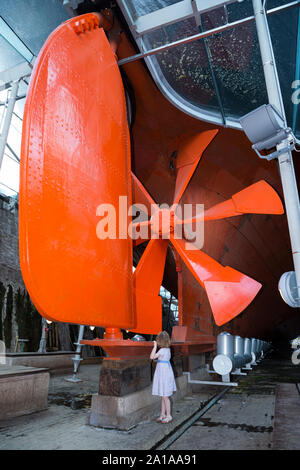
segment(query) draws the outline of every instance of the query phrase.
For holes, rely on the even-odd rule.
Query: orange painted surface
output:
[[[102,28],[98,28],[99,21],[97,16],[89,14],[68,21],[56,29],[47,40],[37,59],[30,84],[24,118],[21,163],[20,202],[20,259],[22,272],[26,286],[34,303],[41,314],[47,318],[63,322],[114,327],[134,327],[135,323],[131,292],[132,272],[132,244],[130,239],[100,240],[97,236],[96,229],[100,219],[96,211],[100,203],[111,204],[117,209],[120,195],[126,195],[131,205],[130,147],[123,85],[115,56]]]
[[[206,292],[216,325],[220,326],[227,323],[238,315],[252,302],[262,285],[248,276],[228,266],[224,267],[191,242],[189,248],[184,240],[176,238],[176,226],[186,225],[200,218],[178,220],[172,209],[161,209],[155,204],[155,211],[148,222],[136,223],[136,227],[149,226],[149,238],[152,237],[141,258],[133,277],[136,289],[134,294],[139,302],[136,306],[137,322],[137,327],[135,331],[139,332],[141,318],[145,315],[144,311],[149,309],[152,313],[148,324],[151,331],[151,318],[161,319],[161,307],[158,311],[158,303],[154,304],[155,296],[152,304],[150,295],[154,293],[157,297],[162,282],[166,256],[166,239],[170,241],[182,260]],[[270,185],[263,181],[259,181],[232,196],[231,200],[215,206],[201,216],[202,220],[206,218],[211,220],[239,215],[249,212],[283,214],[283,208],[279,197]],[[175,187],[174,205],[179,203],[198,165],[203,152],[216,135],[218,131],[206,131],[188,140],[179,146],[177,161],[177,171]],[[134,201],[139,203],[147,199],[148,205],[153,204],[153,200],[141,183],[134,176],[134,184],[137,188]],[[148,294],[147,301],[143,296],[144,292]],[[152,332],[158,333],[153,324]]]
[[[250,143],[242,132],[231,129],[220,128],[218,134],[205,151],[182,197],[181,203],[204,203],[205,214],[209,215],[210,208],[216,208],[227,200],[227,215],[223,206],[220,220],[208,220],[205,224],[205,237],[203,249],[205,253],[224,266],[230,266],[252,278],[262,285],[258,294],[243,312],[221,328],[217,328],[206,292],[183,262],[178,287],[172,276],[175,265],[167,267],[164,276],[165,284],[172,293],[180,298],[180,323],[205,334],[216,334],[224,329],[232,333],[244,336],[269,337],[282,334],[293,334],[293,329],[288,326],[295,312],[281,300],[277,286],[278,281],[282,273],[292,269],[292,262],[286,217],[281,215],[282,207],[278,207],[277,215],[267,215],[257,214],[237,215],[232,196],[262,179],[271,185],[282,198],[282,191],[280,179],[276,163],[260,160],[252,149]],[[133,89],[136,106],[135,119],[131,131],[133,139],[132,159],[135,174],[158,204],[166,202],[171,205],[173,200],[177,174],[177,159],[173,157],[182,142],[216,126],[194,119],[170,104],[159,91],[142,61],[138,61],[122,66]],[[133,55],[135,51],[124,32],[117,53],[120,59]],[[296,174],[300,167],[295,158]]]
[[[130,172],[130,142],[127,124],[123,86],[113,51],[102,29],[97,28],[97,16],[85,14],[87,21],[73,19],[57,29],[47,41],[36,63],[26,104],[22,150],[20,204],[20,253],[22,273],[31,297],[41,314],[50,319],[68,322],[127,329],[140,333],[157,333],[161,328],[161,300],[158,294],[160,285],[170,272],[164,272],[169,240],[182,259],[180,270],[180,325],[208,336],[218,333],[217,325],[224,325],[227,330],[246,336],[267,334],[272,327],[272,315],[264,313],[274,304],[278,325],[290,314],[285,304],[278,305],[277,280],[289,266],[286,220],[277,216],[252,214],[283,214],[281,200],[267,182],[281,194],[279,176],[274,162],[259,161],[242,133],[228,129],[217,129],[182,113],[165,100],[154,84],[142,62],[131,63],[123,67],[134,89],[136,108],[135,120],[131,130],[134,174]],[[96,235],[97,218],[96,209],[103,202],[118,206],[119,195],[127,195],[130,206],[132,191],[134,202],[146,205],[177,202],[205,204],[205,240],[203,251],[186,251],[183,241],[175,239],[173,233],[179,222],[170,210],[171,228],[164,226],[164,212],[157,209],[144,225],[152,229],[157,238],[150,240],[132,277],[132,240],[99,240]],[[123,32],[118,51],[119,59],[132,55],[134,50]],[[118,330],[110,330],[112,337],[119,338]],[[172,285],[173,293],[177,294],[177,285]],[[110,339],[110,347],[119,339]],[[145,239],[134,241],[136,247]]]
[[[127,357],[144,357],[149,358],[153,345],[152,341],[115,340],[114,340],[96,339],[92,340],[81,340],[80,343],[92,346],[97,346],[103,348],[109,357],[103,359],[105,360],[126,358]],[[215,351],[216,347],[216,340],[212,337],[204,337],[203,341],[199,340],[190,340],[178,341],[176,340],[171,342],[171,351],[172,357],[177,356],[187,356],[210,351]]]

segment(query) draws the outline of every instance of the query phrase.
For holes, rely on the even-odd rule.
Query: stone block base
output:
[[[113,428],[121,430],[128,430],[143,421],[146,421],[156,416],[160,411],[161,401],[160,397],[152,396],[152,384],[143,390],[123,396],[114,396],[100,395],[96,394],[92,396],[91,411],[87,420],[87,424],[98,427],[109,428]],[[190,392],[190,387],[187,381],[187,375],[176,377],[176,382],[177,390],[171,398],[171,402],[179,400]]]
[[[142,390],[151,384],[151,365],[149,359],[138,358],[116,359],[104,358],[100,372],[99,385],[99,395],[120,396],[124,396]]]
[[[47,404],[49,380],[49,373],[47,369],[41,369],[18,366],[2,366],[0,368],[0,419],[5,419],[23,415],[43,410],[47,408]]]
[[[21,366],[41,368],[48,368],[51,374],[57,373],[61,373],[72,370],[74,365],[72,359],[76,353],[73,352],[49,352],[45,353],[7,353],[5,358],[6,360],[6,365],[11,366]]]

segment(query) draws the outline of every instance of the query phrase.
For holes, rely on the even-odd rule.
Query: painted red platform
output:
[[[81,340],[80,343],[100,347],[112,358],[141,357],[149,357],[153,347],[153,341],[134,341],[129,339],[125,340],[119,340],[99,339],[97,338],[93,340]],[[172,356],[187,356],[199,354],[206,352],[213,352],[216,348],[216,340],[213,336],[203,335],[203,337],[196,340],[188,340],[180,342],[178,341],[172,341],[171,346],[171,352]]]

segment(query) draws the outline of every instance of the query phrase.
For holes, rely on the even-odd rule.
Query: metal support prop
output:
[[[39,346],[38,352],[41,353],[46,353],[46,345],[47,341],[46,334],[47,322],[45,318],[42,318],[42,333]]]
[[[68,379],[65,379],[66,381],[73,382],[77,383],[83,381],[77,377],[77,374],[80,363],[82,359],[81,356],[81,350],[83,345],[79,342],[83,339],[84,327],[84,325],[80,325],[77,343],[73,343],[77,346],[76,349],[76,353],[74,357],[72,359],[74,363],[74,370],[72,378]]]
[[[285,202],[292,252],[297,283],[298,299],[300,299],[300,214],[299,197],[292,156],[291,151],[285,151],[278,156],[278,162]],[[266,14],[261,0],[252,0],[257,31],[266,85],[269,103],[276,107],[281,114],[286,124],[286,119],[282,96],[273,50]],[[288,141],[284,140],[277,147],[278,152],[288,146]]]
[[[19,86],[19,80],[15,80],[17,81],[12,82],[11,90],[9,99],[8,100],[8,104],[1,133],[0,138],[0,171],[1,169],[2,163],[9,131],[12,117],[15,103],[16,102],[17,94]]]
[[[187,375],[188,379],[188,383],[191,384],[211,385],[216,386],[238,386],[238,383],[236,382],[231,382],[230,379],[230,375],[228,374],[222,376],[222,382],[215,381],[211,380],[212,381],[199,380],[191,379],[190,376],[190,372],[183,372],[183,375]]]

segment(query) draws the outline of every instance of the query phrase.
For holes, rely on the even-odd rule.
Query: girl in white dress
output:
[[[161,396],[162,399],[161,404],[161,414],[157,420],[158,422],[167,423],[173,420],[170,411],[170,401],[169,397],[176,391],[176,385],[173,370],[170,361],[171,354],[170,349],[171,339],[166,331],[162,331],[157,336],[154,342],[154,346],[150,355],[150,359],[158,359],[153,379],[152,394],[155,395]],[[160,348],[158,352],[156,347]]]

